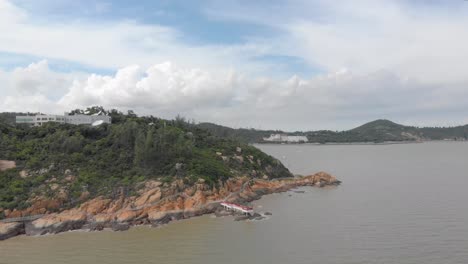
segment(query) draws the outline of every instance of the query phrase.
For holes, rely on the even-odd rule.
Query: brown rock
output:
[[[22,217],[23,215],[22,216],[22,211],[17,211],[19,210],[15,209],[8,215],[9,218],[13,218]]]
[[[102,212],[108,207],[111,202],[111,200],[109,199],[103,199],[102,197],[98,197],[98,198],[93,199],[84,203],[80,206],[80,210],[81,210],[89,214],[95,215]]]
[[[76,209],[72,209],[74,210],[65,211],[59,214],[50,214],[36,220],[32,222],[25,222],[25,233],[28,235],[40,235],[48,233],[58,233],[82,228],[87,221],[87,217],[85,213],[80,211]]]
[[[119,222],[128,222],[136,218],[138,214],[137,213],[136,211],[132,211],[126,210],[121,212],[120,212],[116,214],[116,220]]]
[[[148,219],[152,221],[160,220],[161,219],[165,217],[169,212],[165,211],[150,211],[152,212],[148,212]]]
[[[60,200],[56,199],[49,199],[42,197],[40,197],[33,201],[32,205],[29,209],[29,211],[42,211],[42,209],[45,209],[47,211],[54,211],[60,209],[61,205],[62,207],[62,203]]]
[[[184,202],[184,209],[191,209],[197,206],[198,206],[202,205],[206,203],[206,198],[203,192],[199,190],[200,191],[196,191],[196,193],[191,197],[187,198]]]
[[[122,195],[119,199],[112,201],[112,202],[109,206],[109,208],[105,211],[108,213],[114,213],[123,208],[123,206],[125,203],[125,199]]]
[[[159,200],[160,199],[162,194],[161,193],[160,188],[156,188],[148,191],[144,193],[138,198],[137,199],[134,204],[135,206],[139,207],[145,204],[150,204]]]
[[[114,216],[111,214],[98,214],[94,216],[94,221],[98,223],[103,223],[110,222],[114,220]]]

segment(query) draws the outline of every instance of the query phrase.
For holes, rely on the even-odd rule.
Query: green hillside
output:
[[[98,195],[110,196],[124,188],[129,195],[135,192],[139,183],[148,179],[156,179],[168,183],[178,178],[189,184],[201,179],[214,186],[231,177],[241,176],[261,177],[266,174],[271,178],[293,176],[279,161],[253,147],[235,140],[218,137],[180,118],[173,120],[166,120],[153,117],[138,117],[132,112],[125,114],[112,110],[113,123],[95,127],[48,123],[40,127],[25,128],[13,126],[7,122],[0,122],[0,160],[16,161],[17,168],[0,172],[0,209],[26,208],[32,197],[39,196],[54,197],[61,194],[56,191],[65,189],[69,197],[70,206],[74,205],[85,192],[92,198]],[[61,188],[55,188],[53,184],[58,184]]]

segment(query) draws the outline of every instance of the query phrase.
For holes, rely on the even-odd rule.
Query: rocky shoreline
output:
[[[160,182],[148,181],[138,195],[129,197],[121,196],[113,200],[102,197],[98,197],[83,203],[79,207],[55,213],[49,213],[42,217],[33,221],[25,222],[0,223],[0,241],[19,235],[35,235],[54,234],[79,229],[83,230],[98,231],[107,228],[117,231],[126,230],[135,225],[150,225],[156,227],[176,220],[189,218],[205,214],[220,213],[220,201],[226,201],[244,204],[259,199],[264,195],[273,193],[282,192],[301,186],[310,186],[321,187],[341,184],[336,178],[324,172],[320,172],[309,176],[269,180],[242,177],[229,180],[218,187],[213,188],[202,182],[192,186],[186,186],[180,181],[173,182],[169,188],[164,188]],[[48,203],[41,201],[26,210],[12,212],[9,217],[14,217],[32,215],[36,212],[42,212],[45,208],[38,208]]]

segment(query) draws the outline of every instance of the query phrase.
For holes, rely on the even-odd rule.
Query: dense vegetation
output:
[[[299,132],[287,133],[289,135],[296,135],[307,136],[309,142],[318,143],[342,143],[365,142],[407,141],[426,140],[468,140],[468,125],[453,127],[429,127],[421,128],[397,124],[388,120],[376,120],[363,125],[354,129],[343,131],[335,131],[325,130],[319,131]],[[256,143],[260,143],[264,142],[263,138],[270,136],[270,134],[285,133],[281,131],[246,129],[234,129],[213,124],[207,123],[203,123],[198,125],[208,130],[212,133],[216,135],[237,139],[245,142]]]
[[[211,123],[199,123],[198,126],[211,132],[211,133],[220,137],[230,138],[238,140],[245,142],[254,143],[261,142],[264,137],[268,137],[272,134],[283,133],[282,131],[266,130],[259,130],[242,128],[236,129]]]
[[[96,127],[49,123],[39,127],[15,127],[6,122],[0,122],[0,159],[17,161],[17,168],[0,172],[0,208],[23,208],[28,206],[28,199],[35,191],[52,196],[57,194],[49,188],[52,182],[63,182],[69,174],[76,178],[67,188],[71,198],[70,203],[74,203],[85,190],[93,196],[100,195],[113,195],[123,188],[130,194],[135,190],[136,183],[153,178],[168,182],[180,177],[187,183],[193,183],[201,178],[206,182],[214,185],[233,176],[241,175],[262,176],[267,170],[270,177],[282,177],[291,175],[289,171],[278,161],[252,146],[230,139],[214,136],[207,131],[187,122],[182,117],[171,120],[165,120],[153,117],[138,117],[132,112],[124,114],[112,109],[109,113],[114,121],[111,125],[106,124]],[[27,171],[29,176],[20,176],[20,171]],[[99,109],[92,109],[87,113],[93,113]],[[244,158],[227,158],[240,156]]]

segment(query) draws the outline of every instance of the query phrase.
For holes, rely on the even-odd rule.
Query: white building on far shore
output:
[[[78,125],[93,125],[94,123],[98,124],[107,123],[111,124],[111,117],[106,115],[101,114],[87,115],[80,114],[70,115],[66,112],[65,115],[34,115],[20,116],[16,116],[16,124],[25,124],[33,126],[40,126],[44,124],[49,122],[64,123]],[[96,122],[100,120],[102,122]]]
[[[264,141],[271,142],[282,142],[293,143],[308,142],[308,140],[306,136],[290,136],[286,134],[271,134],[270,137],[266,138],[263,138]]]

